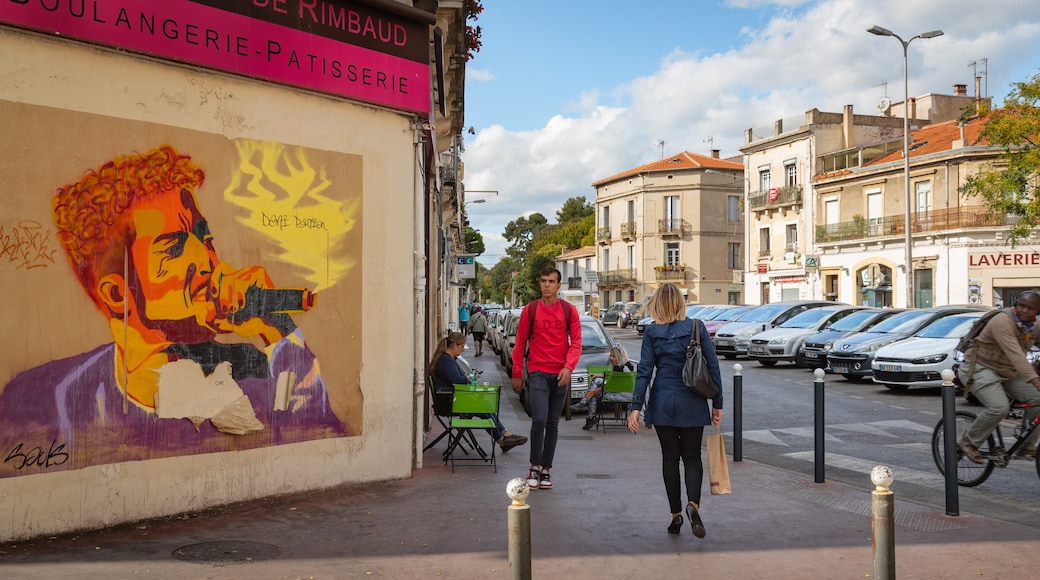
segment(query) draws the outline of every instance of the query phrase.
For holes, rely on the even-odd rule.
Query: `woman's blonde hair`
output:
[[[452,332],[440,340],[429,364],[428,369],[428,376],[434,376],[437,362],[443,353],[445,353],[449,347],[466,343],[466,337],[460,332]]]
[[[685,301],[680,291],[674,284],[666,283],[658,289],[648,304],[648,312],[656,324],[666,324],[685,319]]]

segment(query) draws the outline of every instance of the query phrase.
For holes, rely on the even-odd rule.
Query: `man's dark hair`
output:
[[[1024,299],[1026,299],[1031,296],[1035,297],[1040,299],[1040,289],[1031,289],[1021,292],[1016,298],[1015,303],[1016,305]]]
[[[562,273],[556,268],[552,266],[544,266],[540,273],[540,277],[549,276],[555,274],[558,282],[562,282]]]

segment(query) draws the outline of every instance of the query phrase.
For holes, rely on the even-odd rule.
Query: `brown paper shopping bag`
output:
[[[708,468],[711,495],[731,494],[731,489],[724,439],[719,430],[719,426],[715,424],[715,432],[707,436]]]

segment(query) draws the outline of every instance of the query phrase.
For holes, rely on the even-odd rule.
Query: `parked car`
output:
[[[838,304],[834,305],[808,309],[793,317],[776,327],[751,336],[748,353],[749,358],[756,360],[763,366],[770,367],[781,361],[793,362],[797,366],[802,366],[799,351],[805,340],[825,326],[840,320],[864,307]]]
[[[980,310],[979,308],[941,307],[930,309],[916,309],[908,310],[887,319],[865,331],[851,335],[834,344],[827,357],[829,371],[841,375],[850,380],[862,379],[872,373],[871,364],[876,353],[880,348],[913,335],[935,320],[947,316]]]
[[[602,318],[603,325],[613,324],[620,328],[624,328],[631,322],[637,321],[638,312],[641,308],[641,303],[637,302],[616,302],[607,308]]]
[[[823,328],[816,334],[806,338],[800,352],[800,358],[803,366],[810,368],[822,368],[827,367],[827,355],[834,343],[850,335],[867,330],[882,321],[905,310],[906,309],[868,308],[863,310],[859,310]]]
[[[578,402],[589,388],[587,367],[591,365],[610,365],[610,350],[616,343],[607,332],[603,324],[598,320],[592,317],[583,315],[580,319],[581,329],[582,351],[578,364],[571,376],[571,400],[568,404]],[[519,396],[522,406],[530,417],[531,411],[527,390],[527,378],[525,373],[522,389]],[[632,360],[634,365],[638,361]]]
[[[738,320],[745,314],[755,307],[742,305],[727,310],[721,313],[711,320],[705,321],[705,326],[708,331],[710,337],[714,338],[718,329],[730,323]]]
[[[741,316],[739,320],[730,323],[718,329],[713,340],[716,352],[729,359],[747,355],[751,336],[779,325],[807,309],[836,305],[831,301],[789,301],[765,304],[755,307],[750,311]]]
[[[893,390],[905,390],[912,387],[937,387],[942,385],[941,371],[953,368],[958,351],[956,347],[961,338],[969,331],[972,325],[984,312],[976,311],[947,316],[934,321],[911,337],[878,349],[871,365],[874,382],[883,384],[887,388]]]
[[[511,359],[512,353],[511,346],[509,343],[508,331],[510,322],[519,318],[522,309],[511,309],[501,315],[497,325],[494,339],[500,360],[507,369],[507,375],[511,370],[511,366],[507,366],[506,360]],[[513,330],[515,338],[515,324]]]
[[[710,307],[709,305],[689,304],[686,307],[686,314],[687,318],[695,318],[697,313]],[[646,326],[654,323],[653,318],[648,316],[639,320],[636,326],[637,333],[641,335],[644,333]]]

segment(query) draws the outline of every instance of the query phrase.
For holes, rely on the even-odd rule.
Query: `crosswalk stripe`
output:
[[[773,432],[782,433],[803,437],[811,438],[815,437],[815,428],[811,427],[798,427],[800,428],[772,429]],[[841,443],[843,441],[825,431],[825,440],[837,442]]]
[[[886,437],[897,438],[899,437],[866,423],[853,423],[851,424],[840,424],[828,425],[827,428],[832,429],[838,429],[842,430],[869,434]]]

